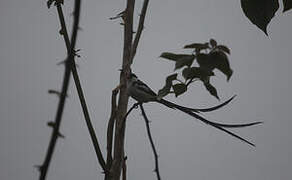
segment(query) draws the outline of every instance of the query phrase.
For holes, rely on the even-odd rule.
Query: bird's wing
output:
[[[149,87],[143,82],[140,80],[138,80],[134,82],[133,85],[137,87],[136,88],[148,94],[153,96],[157,96],[157,94]]]

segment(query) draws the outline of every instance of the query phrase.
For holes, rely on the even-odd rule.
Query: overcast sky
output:
[[[161,179],[235,180],[260,180],[291,179],[292,155],[291,111],[292,101],[291,59],[292,31],[292,10],[282,15],[279,11],[268,27],[269,37],[249,22],[241,10],[240,1],[228,0],[174,0],[150,1],[144,29],[132,70],[156,91],[163,86],[165,77],[172,72],[174,64],[158,58],[163,51],[182,52],[183,45],[195,42],[207,42],[211,37],[231,48],[230,64],[235,73],[228,84],[225,80],[225,76],[218,71],[213,79],[221,99],[225,100],[237,93],[237,98],[228,106],[218,111],[205,114],[208,119],[226,123],[241,123],[257,121],[264,121],[263,125],[234,131],[255,143],[258,147],[254,148],[228,135],[183,114],[153,103],[145,105],[151,124],[152,131],[159,154]],[[45,0],[38,1],[0,0],[0,118],[0,180],[21,179],[27,180],[38,179],[40,173],[32,167],[43,162],[52,130],[45,123],[54,119],[57,106],[58,98],[47,93],[48,89],[60,90],[64,67],[55,65],[66,58],[65,42],[58,33],[60,28],[55,7],[47,9]],[[113,1],[101,0],[99,1],[82,1],[81,18],[81,29],[76,46],[81,49],[81,58],[77,59],[81,80],[92,119],[104,153],[106,148],[105,141],[106,127],[109,116],[111,91],[118,83],[122,57],[123,31],[120,20],[110,21],[109,18],[124,10],[125,0]],[[103,179],[102,171],[96,160],[95,155],[83,117],[75,87],[71,83],[69,91],[69,98],[66,104],[61,129],[66,138],[58,141],[48,174],[47,179]],[[143,119],[139,110],[135,110],[128,118],[127,125],[125,151],[128,158],[128,179],[155,180],[153,155],[146,134]],[[190,92],[176,99],[170,95],[167,99],[186,106],[199,107],[208,107],[219,103],[214,97],[210,96],[201,83],[193,84]],[[71,29],[73,0],[65,0],[65,14],[69,30]],[[135,14],[136,22],[143,2],[137,1]]]

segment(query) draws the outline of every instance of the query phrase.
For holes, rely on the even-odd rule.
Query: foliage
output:
[[[214,39],[210,39],[210,41],[205,43],[195,43],[189,44],[184,46],[185,49],[191,49],[193,53],[189,54],[177,54],[169,52],[165,52],[160,55],[161,58],[175,62],[175,66],[174,70],[181,70],[181,73],[184,80],[178,79],[178,73],[170,75],[166,78],[166,82],[164,87],[158,91],[158,95],[162,98],[170,93],[174,93],[176,97],[186,92],[190,84],[198,80],[202,82],[209,93],[218,99],[219,99],[216,88],[210,83],[210,77],[215,76],[214,69],[221,71],[227,78],[227,82],[233,74],[232,68],[231,70],[227,54],[230,54],[230,49],[224,45],[218,45]],[[194,62],[195,59],[197,63],[197,66],[192,66]]]
[[[279,4],[278,0],[241,0],[241,6],[243,11],[250,21],[254,24],[259,28],[267,35],[267,27],[271,20],[275,15],[276,12],[279,8]],[[283,0],[283,3],[284,7],[283,12],[285,12],[291,9],[292,7],[292,1],[290,0]]]

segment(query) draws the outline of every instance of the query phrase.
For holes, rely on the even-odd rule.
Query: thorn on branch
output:
[[[43,166],[41,165],[34,165],[34,169],[35,167],[40,173],[42,170]]]
[[[59,98],[61,96],[61,92],[57,91],[58,90],[49,89],[48,92],[48,94],[54,94],[58,96]],[[64,96],[67,97],[68,97],[68,95]]]
[[[64,30],[62,29],[60,29],[59,32],[60,35],[64,35]]]
[[[63,140],[65,137],[65,136],[59,132],[58,133],[58,137],[62,138]]]
[[[112,20],[119,19],[117,18],[122,18],[124,21],[125,10],[121,12],[114,17],[111,17],[108,19]]]
[[[46,124],[50,127],[55,128],[56,124],[54,123],[56,122],[50,121]]]

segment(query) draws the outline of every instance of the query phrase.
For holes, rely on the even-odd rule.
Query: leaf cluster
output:
[[[210,94],[219,99],[219,97],[216,89],[210,82],[210,78],[215,75],[214,70],[216,69],[222,72],[227,78],[227,82],[233,74],[233,71],[230,67],[228,56],[230,54],[230,50],[227,46],[223,45],[218,45],[215,39],[210,39],[210,41],[205,43],[195,43],[189,44],[184,46],[184,49],[190,49],[193,51],[189,54],[177,54],[169,52],[163,52],[159,57],[175,62],[175,66],[174,71],[180,70],[184,80],[178,79],[178,73],[170,74],[172,75],[167,76],[165,84],[163,88],[159,90],[158,94],[160,98],[161,98],[171,93],[174,93],[176,97],[186,92],[190,84],[196,81],[202,81],[206,89]],[[196,63],[194,66],[194,61]]]

